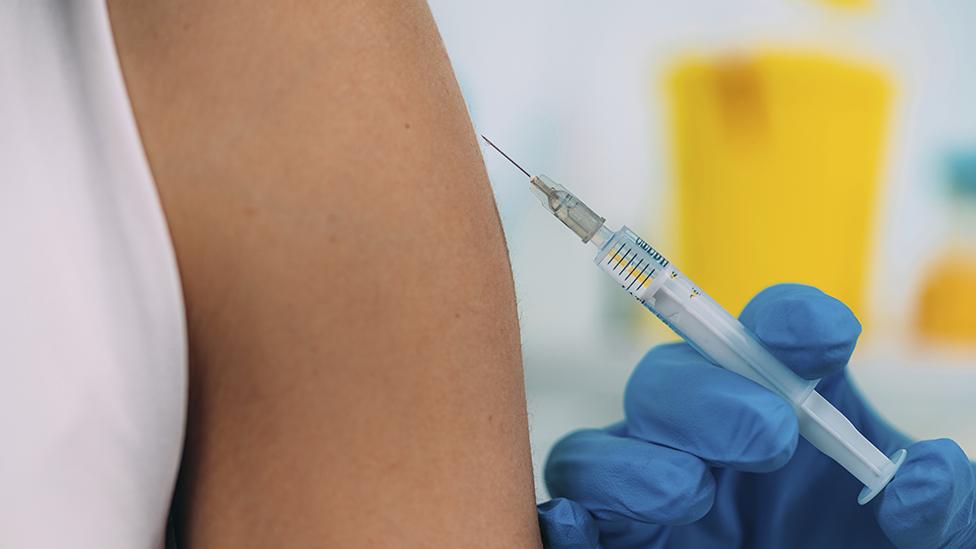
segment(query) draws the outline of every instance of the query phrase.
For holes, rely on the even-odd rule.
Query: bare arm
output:
[[[275,2],[208,0],[163,2],[112,0],[109,4],[125,77],[177,250],[187,303],[191,348],[191,390],[188,438],[181,481],[180,530],[186,547],[371,546],[538,547],[515,302],[505,246],[482,164],[453,75],[426,5],[420,1]]]

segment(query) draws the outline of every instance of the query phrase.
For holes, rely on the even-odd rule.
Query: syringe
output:
[[[848,419],[815,390],[818,380],[807,380],[796,374],[776,358],[734,317],[703,292],[656,249],[625,226],[615,232],[605,226],[605,220],[563,187],[544,175],[531,175],[486,138],[481,137],[528,177],[533,191],[547,209],[586,243],[591,243],[599,249],[594,262],[643,305],[710,361],[770,389],[789,401],[797,414],[800,434],[818,449],[844,467],[864,485],[858,497],[858,504],[866,504],[883,490],[906,457],[906,449],[897,450],[890,460],[859,432]]]

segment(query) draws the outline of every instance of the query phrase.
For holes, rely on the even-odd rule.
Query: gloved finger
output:
[[[768,472],[782,467],[792,456],[798,442],[798,425],[795,413],[786,400],[746,378],[715,366],[686,344],[669,344],[653,348],[634,370],[625,390],[624,403],[628,435],[695,455],[711,464],[749,472]]]
[[[557,498],[537,505],[537,511],[544,549],[599,549],[599,532],[593,519],[584,507],[576,502],[562,498]]]
[[[715,481],[707,465],[693,455],[631,438],[619,437],[602,430],[588,429],[569,434],[555,445],[546,463],[545,481],[552,496],[569,498],[583,505],[599,522],[623,520],[665,525],[690,523],[703,517],[711,507],[715,493]]]
[[[861,325],[851,310],[841,302],[814,287],[796,284],[782,284],[769,287],[758,294],[749,302],[740,315],[741,322],[753,332],[770,352],[805,379],[816,379],[825,377],[842,370],[849,360],[861,331]]]
[[[876,511],[879,524],[887,537],[899,548],[927,548],[931,547],[960,548],[976,547],[976,476],[973,465],[955,442],[945,439],[918,442],[909,447],[906,460],[880,496]]]

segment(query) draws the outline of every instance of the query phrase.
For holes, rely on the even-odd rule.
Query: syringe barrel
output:
[[[814,390],[818,380],[808,380],[799,376],[775,357],[734,317],[698,288],[662,254],[624,226],[606,241],[595,258],[595,262],[628,292],[704,356],[716,364],[756,382],[780,395],[790,402],[797,413],[800,433],[812,444],[843,466],[866,486],[859,500],[863,504],[883,489],[898,467],[876,448],[838,411]]]
[[[620,283],[623,288],[702,354],[720,366],[746,377],[780,394],[796,405],[800,405],[818,382],[799,377],[768,352],[743,325],[692,283],[689,279],[658,251],[624,226],[604,246],[594,259],[597,264]]]

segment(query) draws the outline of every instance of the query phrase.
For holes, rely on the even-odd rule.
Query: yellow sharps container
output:
[[[747,56],[716,58],[689,58],[677,64],[667,79],[677,219],[677,260],[701,286],[730,311],[739,311],[751,296],[768,285],[781,282],[799,282],[817,286],[847,303],[862,319],[865,286],[872,244],[892,92],[890,80],[876,67],[816,54],[768,51]]]

